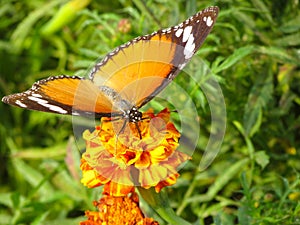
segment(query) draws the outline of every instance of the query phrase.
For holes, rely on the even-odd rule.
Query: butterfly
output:
[[[216,21],[219,9],[215,5],[202,10],[178,25],[169,28],[156,31],[151,34],[138,37],[118,47],[108,54],[98,63],[93,68],[90,72],[88,78],[84,78],[76,76],[65,76],[67,75],[54,76],[38,81],[32,85],[30,89],[24,92],[9,95],[2,98],[2,102],[12,105],[27,109],[62,114],[66,114],[82,116],[94,116],[95,118],[106,117],[120,117],[124,119],[128,122],[136,123],[142,119],[142,114],[139,109],[147,103],[166,87],[177,75],[190,60],[202,44],[212,29]]]

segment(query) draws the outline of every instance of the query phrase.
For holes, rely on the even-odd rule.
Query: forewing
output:
[[[150,100],[162,90],[171,81],[175,78],[178,73],[186,64],[200,47],[211,30],[216,20],[218,13],[218,7],[209,7],[191,17],[177,26],[155,32],[149,35],[139,37],[117,48],[109,54],[99,63],[95,66],[90,75],[91,80],[98,86],[107,86],[121,94],[124,99],[136,106],[140,107]]]
[[[2,101],[9,104],[28,109],[61,114],[82,115],[94,116],[98,117],[103,116],[108,116],[114,113],[119,113],[117,112],[111,112],[112,108],[111,100],[104,95],[91,81],[75,76],[63,76],[50,77],[47,79],[41,80],[33,84],[33,86],[28,90],[24,92],[10,95],[3,97]]]

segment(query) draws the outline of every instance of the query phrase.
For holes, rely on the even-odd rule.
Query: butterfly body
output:
[[[103,60],[95,65],[87,78],[83,78],[76,76],[67,76],[65,75],[50,77],[37,82],[28,90],[24,92],[10,95],[3,97],[2,101],[9,104],[28,109],[61,114],[66,114],[83,116],[106,117],[123,117],[126,121],[136,123],[142,119],[142,113],[138,110],[153,98],[169,84],[183,68],[202,44],[214,25],[218,14],[218,7],[208,7],[176,26],[154,32],[151,34],[138,37],[118,47],[110,53],[105,56]]]

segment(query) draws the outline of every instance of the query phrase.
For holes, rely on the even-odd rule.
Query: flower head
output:
[[[108,224],[106,225],[112,224],[116,225],[120,224],[137,225],[158,225],[158,223],[151,218],[145,218],[142,212],[139,207],[138,202],[138,197],[136,193],[132,193],[130,197],[126,196],[122,197],[106,196],[102,197],[99,201],[95,201],[94,204],[98,211],[86,211],[85,213],[88,218],[87,220],[80,223],[80,225],[97,225]]]
[[[127,19],[121,19],[118,24],[118,30],[122,33],[128,33],[131,29],[131,24],[129,20]]]
[[[143,114],[144,119],[137,124],[133,123],[124,124],[124,120],[113,121],[102,117],[101,126],[96,127],[96,130],[91,133],[90,131],[85,131],[83,136],[86,141],[86,152],[83,154],[81,168],[83,172],[82,183],[89,187],[94,187],[104,185],[104,193],[113,196],[124,196],[131,192],[136,185],[146,188],[154,187],[158,193],[165,186],[173,185],[179,175],[176,170],[179,165],[191,157],[177,150],[180,134],[173,124],[169,121],[170,117],[170,111],[166,109],[155,115],[151,110]]]

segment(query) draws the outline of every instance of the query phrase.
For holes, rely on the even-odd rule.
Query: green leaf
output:
[[[247,123],[243,125],[247,125],[245,129],[246,129],[246,136],[247,134],[250,138],[251,137],[257,132],[258,132],[262,122],[263,114],[262,109],[259,107],[255,107],[254,106],[253,111],[250,111],[250,115],[247,119]]]
[[[12,160],[16,170],[21,174],[22,174],[25,179],[33,186],[31,187],[38,187],[38,191],[37,189],[36,191],[43,196],[48,196],[54,192],[53,188],[52,187],[49,182],[46,181],[44,175],[35,169],[30,166],[22,160],[18,159],[14,159]],[[44,184],[39,187],[37,186],[42,183]]]
[[[209,187],[207,194],[207,195],[212,197],[216,195],[233,177],[245,168],[249,161],[246,157],[245,159],[240,160],[231,165],[231,166],[219,176],[217,178],[213,184],[213,185]]]
[[[50,21],[42,28],[41,33],[44,36],[52,35],[53,34],[64,26],[69,23],[76,17],[77,13],[88,5],[91,1],[92,0],[72,0],[63,5]]]
[[[246,12],[239,10],[241,9],[235,8],[237,9],[233,11],[232,14],[231,14],[234,19],[237,20],[245,26],[251,29],[251,30],[255,30],[254,29],[256,26],[255,20]]]
[[[16,51],[18,52],[22,50],[25,46],[24,47],[24,42],[27,37],[30,33],[34,27],[34,24],[39,21],[40,18],[42,17],[53,8],[65,1],[58,0],[54,0],[56,1],[50,1],[42,6],[43,7],[39,7],[34,11],[33,11],[20,23],[18,25],[11,36],[11,42],[14,46]]]
[[[255,158],[256,163],[261,166],[262,170],[263,169],[268,165],[270,161],[270,157],[267,155],[265,151],[259,151],[257,152],[256,152],[254,156]]]
[[[290,55],[285,48],[281,48],[273,46],[269,47],[270,46],[258,46],[257,48],[256,46],[256,51],[259,53],[267,55],[278,59],[281,60],[286,63],[292,63],[298,65],[300,65],[300,63],[298,59]]]
[[[44,223],[46,219],[50,212],[49,211],[45,211],[45,212],[37,216],[30,224],[31,225],[39,225]]]
[[[294,32],[299,31],[300,27],[300,14],[297,14],[299,15],[294,18],[291,18],[287,21],[284,23],[283,24],[279,29],[284,32],[286,33],[290,33]]]
[[[250,221],[252,221],[251,214],[249,212],[250,209],[249,208],[247,205],[244,205],[238,208],[238,210],[237,217],[238,215],[238,220],[240,225],[249,225],[254,224]]]
[[[267,20],[270,24],[274,24],[270,10],[270,8],[264,4],[264,2],[260,0],[252,0],[252,2],[256,8],[260,10],[261,12],[260,16],[261,15],[264,19],[268,19]]]
[[[226,60],[213,70],[213,73],[218,73],[222,71],[227,69],[235,64],[239,61],[246,56],[250,54],[255,50],[254,46],[246,46],[235,50],[233,54],[229,56]]]
[[[158,193],[155,192],[154,188],[146,189],[138,186],[137,189],[138,187],[139,192],[143,198],[160,216],[169,223],[173,225],[190,225],[190,223],[181,218],[182,217],[177,216],[170,205],[169,199],[164,191],[162,191]]]
[[[214,182],[209,188],[206,194],[195,196],[189,199],[188,201],[191,202],[204,202],[211,201],[217,195],[219,191],[223,189],[225,185],[227,185],[230,181],[234,177],[244,169],[249,162],[249,158],[245,158],[236,162],[230,166],[222,173],[218,176]]]
[[[257,81],[253,87],[252,88],[250,93],[248,97],[248,101],[245,107],[245,111],[243,121],[243,126],[245,130],[245,135],[250,137],[252,136],[258,131],[261,124],[262,118],[262,109],[267,107],[268,102],[272,99],[273,89],[273,80],[272,71],[267,71],[266,77],[265,78],[261,77],[257,79]],[[265,74],[261,74],[262,77]]]
[[[288,35],[287,35],[278,39],[277,38],[274,42],[276,45],[285,47],[288,46],[298,46],[300,43],[300,32],[297,33]]]

